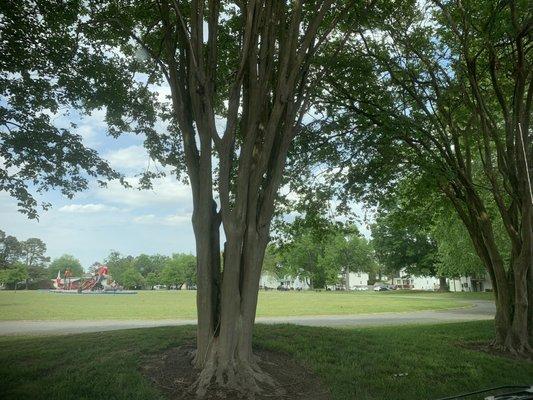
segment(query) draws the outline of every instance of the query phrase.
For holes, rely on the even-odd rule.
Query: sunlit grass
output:
[[[45,291],[0,291],[0,320],[56,320],[143,319],[147,320],[176,319],[194,319],[196,315],[196,291],[141,291],[135,295],[94,295],[58,294]],[[391,312],[401,312],[436,309],[454,308],[468,306],[468,296],[456,294],[384,292],[316,292],[312,291],[300,292],[286,292],[270,291],[260,293],[257,313],[259,317],[266,316],[342,315]]]

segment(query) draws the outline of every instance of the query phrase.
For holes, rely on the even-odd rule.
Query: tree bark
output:
[[[454,205],[460,217],[466,226],[475,249],[478,255],[487,268],[494,290],[496,310],[495,319],[495,338],[492,345],[502,350],[528,357],[533,355],[531,336],[531,329],[533,325],[533,314],[531,298],[532,292],[531,277],[533,266],[533,260],[531,246],[532,235],[530,206],[525,202],[520,222],[522,240],[513,242],[512,256],[507,269],[496,243],[491,222],[481,201],[474,193],[467,197],[464,206],[448,191],[446,193]]]
[[[197,258],[197,314],[198,318],[197,341],[197,350],[195,356],[194,364],[201,368],[205,363],[208,356],[209,350],[213,343],[213,339],[219,324],[219,293],[220,271],[220,255],[219,250],[220,246],[219,233],[220,224],[216,212],[212,207],[210,210],[204,209],[198,210],[198,214],[193,216],[193,226],[195,234]]]
[[[261,392],[260,384],[264,383],[274,387],[273,379],[260,369],[252,350],[252,339],[262,262],[268,240],[267,236],[259,234],[255,231],[242,232],[238,230],[227,238],[224,255],[224,272],[220,298],[220,331],[211,338],[211,344],[207,351],[205,361],[199,365],[202,369],[197,384],[197,395],[203,396],[213,380],[218,386],[250,394]]]
[[[443,276],[439,277],[439,291],[444,292],[448,292],[449,290],[449,289],[448,285],[446,281],[446,277],[441,277]]]

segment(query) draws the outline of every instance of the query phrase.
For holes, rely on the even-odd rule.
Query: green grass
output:
[[[136,295],[94,295],[58,294],[45,291],[0,291],[0,320],[84,320],[117,319],[127,320],[136,319],[158,320],[163,319],[194,319],[196,315],[195,291],[141,291]],[[378,293],[370,292],[281,292],[260,292],[257,315],[261,316],[341,315],[392,312],[400,312],[463,307],[468,305],[468,296],[449,294],[441,295],[437,293],[383,292]]]
[[[488,321],[452,324],[349,329],[315,328],[284,325],[260,325],[256,327],[255,344],[259,347],[287,353],[316,372],[331,392],[334,400],[368,400],[372,399],[403,400],[432,399],[497,385],[533,383],[533,363],[511,360],[468,349],[464,345],[470,342],[488,341],[492,335],[492,324]],[[0,398],[5,400],[18,399],[103,399],[159,399],[163,397],[139,371],[143,362],[167,349],[194,340],[194,327],[178,327],[143,329],[54,337],[0,337]]]
[[[468,300],[494,300],[494,292],[430,292],[424,291],[402,290],[395,291],[383,292],[383,294],[397,296],[416,296],[420,298],[424,297],[435,298],[463,299]]]

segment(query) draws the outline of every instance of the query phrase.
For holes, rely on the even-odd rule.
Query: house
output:
[[[295,278],[290,276],[286,276],[282,278],[280,278],[268,273],[262,273],[259,284],[260,288],[269,289],[275,289],[281,286],[285,289],[306,290],[310,288],[310,287],[306,280],[302,278],[298,277]]]
[[[493,285],[487,272],[485,275],[479,276],[464,276],[457,278],[448,278],[447,281],[450,291],[455,292],[467,291],[468,292],[478,292],[493,291]]]
[[[348,274],[344,274],[344,287],[349,290],[354,290],[358,288],[367,287],[369,279],[369,274],[365,272],[349,272]]]
[[[440,286],[439,278],[431,276],[415,276],[406,273],[404,268],[400,272],[398,277],[393,278],[391,283],[401,289],[422,290],[439,290]],[[469,291],[476,292],[491,291],[493,290],[489,275],[485,274],[484,276],[466,276],[455,278],[447,278],[446,280],[450,291],[454,292]]]
[[[434,291],[440,288],[439,278],[431,276],[418,276],[412,275],[407,273],[405,269],[401,269],[397,277],[392,278],[392,285],[396,286],[400,289],[421,290]]]

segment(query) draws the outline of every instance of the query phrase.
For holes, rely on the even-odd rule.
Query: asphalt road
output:
[[[468,301],[471,307],[447,310],[394,313],[368,314],[328,316],[268,317],[260,317],[256,319],[257,323],[273,324],[282,323],[311,326],[336,327],[356,327],[413,324],[427,324],[481,320],[488,320],[494,318],[495,308],[493,301]],[[139,328],[187,325],[196,324],[196,320],[96,320],[92,321],[82,320],[73,320],[69,321],[0,321],[0,335],[55,335],[106,331]]]

